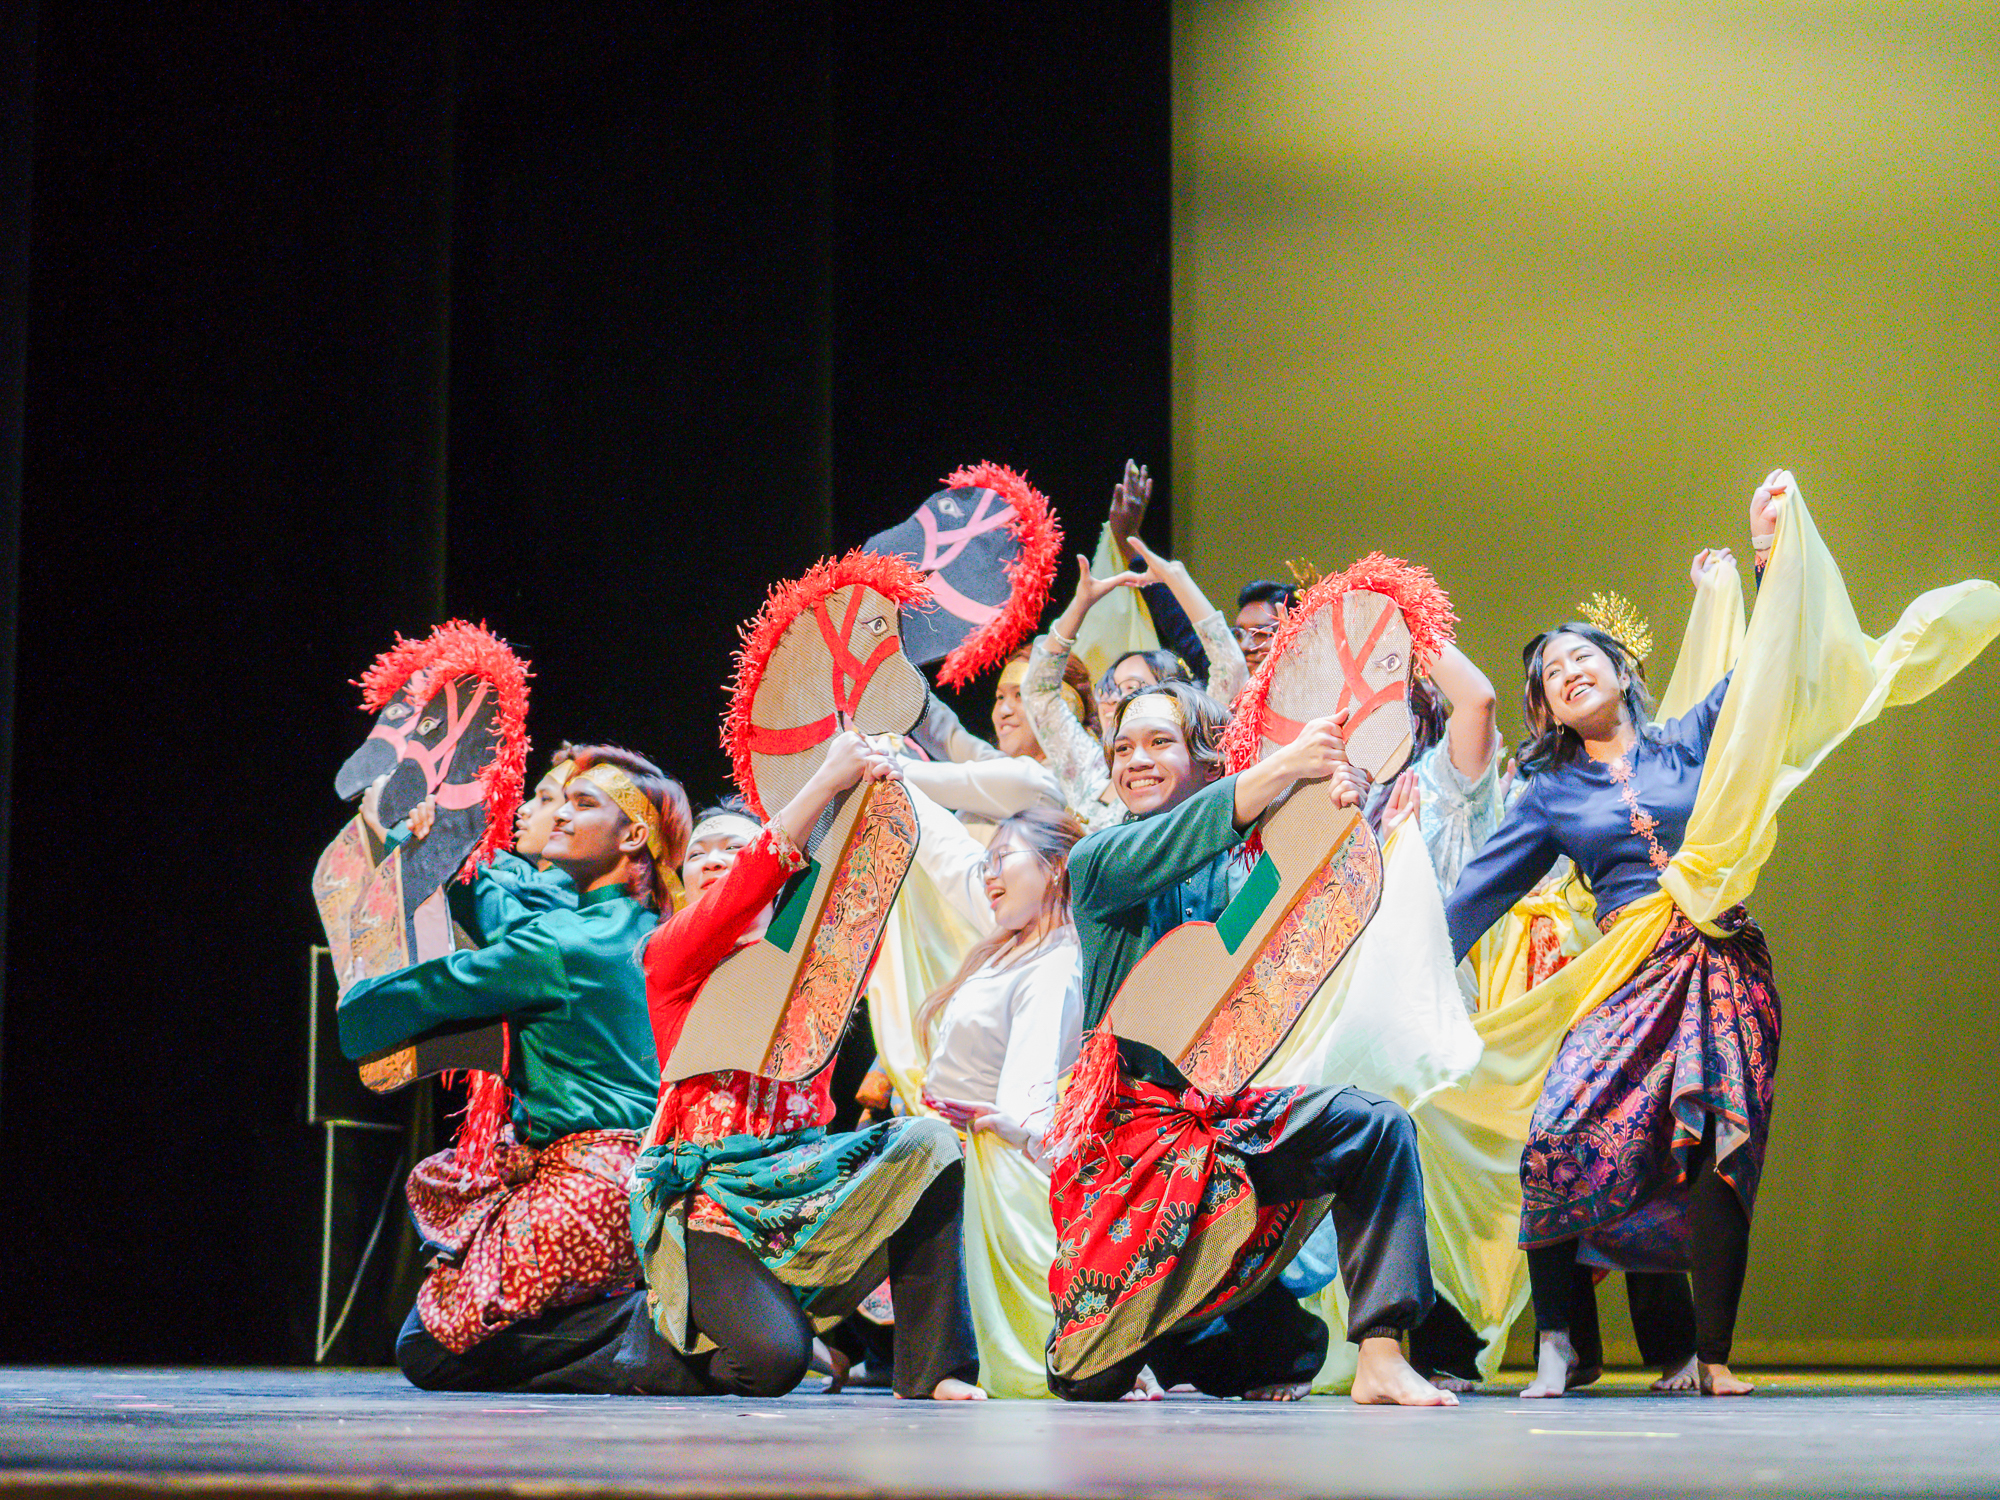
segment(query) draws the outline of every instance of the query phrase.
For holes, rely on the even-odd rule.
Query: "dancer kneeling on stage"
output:
[[[831,1068],[797,1083],[729,1070],[662,1084],[658,1113],[637,1169],[631,1217],[658,1331],[687,1356],[713,1393],[779,1397],[799,1384],[810,1362],[814,1330],[836,1325],[888,1276],[896,1309],[895,1392],[910,1398],[982,1399],[962,1254],[963,1167],[956,1133],[940,1119],[900,1118],[851,1134],[829,1136]],[[738,946],[759,940],[788,877],[808,863],[802,849],[826,807],[861,780],[893,777],[894,763],[850,732],[834,739],[820,769],[769,825],[727,808],[705,813],[696,823],[683,873],[688,905],[654,932],[642,960],[658,1054],[669,1058],[706,979]]]
[[[1189,1382],[1210,1395],[1289,1400],[1304,1395],[1325,1357],[1327,1329],[1274,1280],[1285,1259],[1330,1208],[1337,1222],[1352,1337],[1361,1347],[1352,1396],[1361,1402],[1451,1406],[1456,1398],[1423,1380],[1403,1358],[1400,1341],[1433,1300],[1415,1129],[1402,1107],[1356,1088],[1251,1088],[1225,1099],[1194,1091],[1165,1056],[1102,1031],[1090,1038],[1058,1120],[1052,1201],[1060,1248],[1050,1276],[1057,1324],[1048,1351],[1049,1389],[1067,1400],[1123,1398],[1146,1364],[1169,1386]],[[1221,777],[1225,710],[1193,686],[1171,682],[1128,696],[1119,706],[1112,752],[1114,785],[1133,816],[1080,842],[1070,859],[1074,917],[1082,951],[1086,1028],[1096,1027],[1146,950],[1178,924],[1219,917],[1247,870],[1238,849],[1255,820],[1302,781],[1329,780],[1319,793],[1356,806],[1367,778],[1349,765],[1334,720],[1309,722],[1294,741],[1245,772]]]
[[[511,1028],[512,1121],[483,1121],[471,1110],[457,1146],[417,1165],[407,1191],[418,1230],[440,1255],[397,1342],[397,1362],[411,1382],[423,1388],[673,1394],[695,1389],[675,1353],[646,1323],[626,1210],[639,1133],[652,1109],[657,1071],[634,949],[653,930],[670,860],[686,842],[689,818],[682,789],[643,757],[604,746],[579,753],[541,856],[567,877],[576,897],[496,933],[480,921],[496,908],[482,881],[449,887],[456,917],[491,942],[356,984],[339,1005],[340,1043],[349,1057],[366,1057],[437,1029],[505,1016]]]

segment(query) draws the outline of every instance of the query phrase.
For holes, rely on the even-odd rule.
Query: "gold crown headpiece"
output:
[[[1652,653],[1654,642],[1649,626],[1631,601],[1615,591],[1594,591],[1587,601],[1578,606],[1578,618],[1609,635],[1639,664],[1646,662]]]

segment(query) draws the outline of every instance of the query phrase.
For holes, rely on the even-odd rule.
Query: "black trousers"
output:
[[[411,1383],[425,1390],[668,1395],[700,1395],[709,1389],[699,1373],[653,1327],[642,1290],[558,1310],[510,1324],[462,1354],[454,1354],[429,1335],[413,1307],[397,1340],[396,1363]]]
[[[1728,1363],[1748,1259],[1749,1218],[1735,1190],[1715,1172],[1712,1120],[1702,1147],[1688,1205],[1693,1259],[1691,1330],[1683,1322],[1675,1291],[1679,1275],[1649,1276],[1642,1281],[1647,1311],[1642,1316],[1639,1278],[1628,1278],[1628,1291],[1634,1292],[1633,1319],[1647,1364],[1683,1363],[1688,1345],[1705,1364]],[[1567,1331],[1578,1352],[1580,1369],[1590,1367],[1579,1334],[1594,1347],[1595,1363],[1602,1365],[1602,1344],[1597,1331],[1595,1300],[1588,1273],[1578,1265],[1575,1239],[1528,1250],[1531,1291],[1539,1331]],[[1587,1321],[1578,1326],[1573,1315],[1587,1301]]]
[[[1629,1272],[1625,1278],[1630,1315],[1643,1364],[1676,1369],[1695,1353],[1695,1313],[1686,1273]],[[1440,1292],[1431,1311],[1409,1335],[1409,1355],[1412,1365],[1423,1375],[1446,1374],[1477,1382],[1481,1377],[1478,1362],[1486,1344],[1456,1307]],[[1590,1271],[1575,1263],[1568,1326],[1580,1370],[1601,1369],[1604,1361],[1594,1278]]]
[[[893,1389],[901,1396],[924,1399],[945,1378],[977,1380],[978,1362],[964,1275],[962,1211],[963,1164],[955,1161],[932,1181],[908,1217],[888,1238],[889,1279],[896,1310]],[[731,1237],[696,1231],[686,1237],[691,1320],[718,1348],[705,1358],[709,1389],[755,1398],[784,1395],[799,1383],[809,1367],[813,1336],[811,1324],[792,1293],[747,1246]]]
[[[1431,1306],[1432,1294],[1416,1133],[1407,1113],[1392,1101],[1357,1088],[1308,1090],[1296,1104],[1285,1136],[1268,1152],[1242,1158],[1259,1202],[1272,1203],[1330,1195],[1349,1305],[1348,1338],[1395,1337],[1416,1325]],[[1324,1361],[1328,1338],[1324,1323],[1276,1283],[1203,1324],[1164,1335],[1105,1370],[1079,1380],[1049,1375],[1050,1391],[1066,1400],[1116,1400],[1130,1390],[1140,1368],[1148,1363],[1167,1385],[1190,1383],[1209,1395],[1231,1397],[1259,1387],[1312,1379]]]

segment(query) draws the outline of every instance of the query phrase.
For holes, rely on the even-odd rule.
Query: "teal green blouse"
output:
[[[436,1029],[504,1017],[513,1024],[513,1049],[510,1072],[517,1137],[534,1146],[587,1129],[643,1129],[655,1108],[659,1075],[642,975],[634,955],[659,921],[656,914],[616,888],[601,888],[516,923],[482,948],[464,950],[355,985],[339,1004],[341,1048],[351,1059],[372,1055]]]

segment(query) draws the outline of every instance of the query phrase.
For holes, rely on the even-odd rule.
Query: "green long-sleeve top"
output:
[[[592,1129],[643,1129],[654,1109],[659,1071],[636,951],[657,925],[657,915],[614,886],[583,893],[574,909],[558,906],[519,924],[483,948],[464,950],[356,984],[339,1003],[340,1044],[349,1058],[366,1057],[442,1027],[505,1017],[513,1024],[511,1071],[517,1137],[532,1145]]]
[[[1074,919],[1082,954],[1085,1031],[1095,1028],[1142,955],[1168,931],[1188,920],[1215,920],[1241,886],[1246,870],[1234,854],[1247,832],[1235,826],[1235,777],[1228,775],[1168,811],[1128,821],[1093,833],[1077,843],[1069,858]],[[1138,1054],[1159,1055],[1123,1042],[1128,1071],[1151,1073]]]
[[[513,852],[501,851],[479,870],[471,883],[451,881],[446,888],[454,919],[479,943],[490,943],[551,910],[577,908],[577,891],[564,873],[556,869],[542,870]]]

